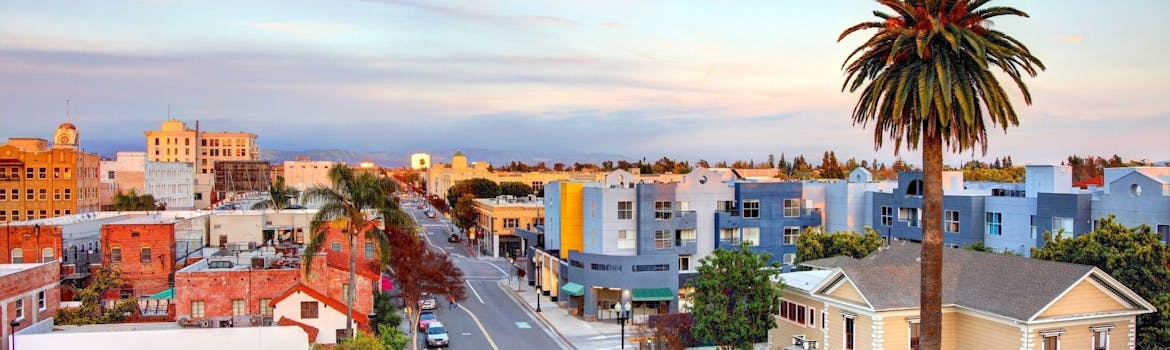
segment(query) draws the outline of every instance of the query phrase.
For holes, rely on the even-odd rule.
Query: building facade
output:
[[[332,182],[329,176],[330,169],[337,166],[337,162],[327,161],[314,161],[307,157],[299,157],[294,161],[285,161],[283,164],[283,175],[286,187],[293,188],[302,191],[315,186],[319,186],[332,187]]]
[[[104,249],[102,264],[119,270],[124,281],[121,292],[122,296],[146,296],[161,292],[171,287],[171,282],[176,265],[175,252],[175,221],[171,219],[152,217],[142,217],[101,225],[101,245]]]
[[[426,169],[426,187],[428,194],[434,195],[446,200],[448,189],[460,181],[476,178],[485,178],[497,183],[506,182],[518,182],[532,186],[536,193],[541,197],[544,185],[556,181],[576,180],[587,181],[597,181],[598,174],[592,173],[560,171],[540,172],[498,172],[490,170],[490,164],[483,162],[468,163],[467,158],[460,150],[451,159],[450,164],[435,163]]]
[[[5,350],[10,349],[8,339],[13,332],[17,332],[44,320],[55,316],[56,312],[60,305],[60,262],[56,260],[38,263],[0,264],[0,283],[3,287],[0,291],[0,320],[4,323],[0,334],[5,340],[0,348]]]
[[[1151,229],[1159,234],[1163,242],[1170,242],[1170,167],[1138,167],[1134,168],[1109,168],[1105,170],[1105,184],[1095,195],[1092,201],[1092,216],[1094,220],[1112,215],[1116,217],[1117,222],[1128,226],[1149,225]]]
[[[481,242],[480,246],[488,254],[495,257],[523,256],[522,252],[521,239],[513,231],[519,227],[530,231],[536,226],[544,226],[544,203],[541,198],[531,195],[526,197],[499,196],[495,198],[480,198],[475,200],[474,207],[477,213],[476,224],[477,239]]]
[[[37,138],[10,138],[7,143],[0,145],[0,222],[20,221],[54,217],[79,213],[99,211],[99,179],[98,172],[100,161],[98,155],[83,152],[78,148],[79,132],[72,123],[63,123],[57,128],[52,146],[46,140]]]
[[[742,243],[747,244],[752,251],[769,253],[773,262],[782,263],[785,270],[792,270],[795,257],[797,240],[803,231],[813,229],[820,229],[822,222],[821,208],[811,207],[811,201],[806,201],[804,192],[805,182],[784,182],[734,183],[735,197],[733,206],[717,213],[715,217],[718,247],[722,249],[735,249]],[[687,265],[694,264],[688,260]]]
[[[214,172],[215,162],[227,160],[259,160],[259,151],[255,134],[244,132],[211,132],[199,130],[199,125],[197,121],[195,129],[191,129],[183,122],[173,119],[162,122],[159,130],[149,130],[145,132],[147,155],[149,161],[169,162],[185,162],[195,164],[198,172],[206,174]]]
[[[150,161],[145,163],[145,189],[142,193],[151,195],[157,203],[169,210],[190,210],[196,208],[195,193],[195,175],[193,163],[179,162],[160,162]]]
[[[426,153],[413,153],[410,158],[410,169],[415,170],[423,170],[427,169],[431,167],[431,156]]]

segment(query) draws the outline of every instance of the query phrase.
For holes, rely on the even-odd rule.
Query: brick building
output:
[[[99,182],[98,177],[99,157],[95,154],[81,152],[78,147],[78,131],[71,123],[63,123],[56,130],[51,148],[49,141],[38,138],[10,138],[7,143],[0,145],[0,222],[19,221],[98,211]]]
[[[38,263],[61,259],[62,239],[62,230],[60,226],[32,224],[22,225],[5,225],[0,231],[0,244],[4,244],[0,252],[0,263]]]
[[[170,287],[170,280],[175,269],[175,225],[173,219],[150,216],[130,219],[103,225],[101,229],[101,245],[103,249],[103,265],[110,266],[121,271],[124,283],[122,293],[138,296],[149,295],[160,292]]]
[[[19,324],[14,328],[18,331],[54,315],[60,304],[60,291],[58,287],[60,275],[60,262],[55,260],[45,263],[5,264],[0,264],[0,316],[1,326],[0,336],[7,340],[13,330],[9,323],[16,320]],[[7,350],[9,344],[5,341],[0,349]]]

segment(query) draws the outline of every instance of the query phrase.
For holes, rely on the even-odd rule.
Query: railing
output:
[[[805,350],[814,350],[818,349],[817,345],[817,341],[813,340],[807,340],[802,336],[798,335],[793,337],[793,345]]]

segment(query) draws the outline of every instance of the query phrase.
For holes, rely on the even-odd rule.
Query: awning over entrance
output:
[[[635,288],[632,292],[632,301],[666,301],[673,300],[675,296],[670,288]]]
[[[174,288],[170,288],[163,291],[150,296],[146,297],[146,299],[174,299]]]
[[[575,296],[583,296],[584,291],[584,287],[582,285],[571,282],[569,282],[562,286],[561,290],[570,295]]]

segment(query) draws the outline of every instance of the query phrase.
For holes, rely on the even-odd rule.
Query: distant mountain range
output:
[[[540,151],[495,150],[480,149],[461,149],[470,162],[486,161],[493,165],[499,166],[514,161],[519,161],[531,165],[544,161],[549,167],[558,162],[571,165],[575,162],[598,164],[606,160],[633,160],[629,157],[618,155],[593,153],[587,154]],[[288,160],[294,160],[299,156],[308,156],[314,160],[319,160],[341,162],[352,164],[368,161],[383,167],[402,167],[408,164],[411,153],[405,152],[361,152],[335,149],[327,150],[312,150],[294,151],[262,149],[260,157],[274,164],[278,164]],[[430,153],[433,163],[449,163],[456,150],[439,150],[425,153]]]

